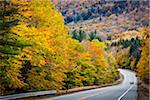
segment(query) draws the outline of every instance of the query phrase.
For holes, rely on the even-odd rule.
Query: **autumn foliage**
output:
[[[149,52],[149,29],[147,28],[145,28],[143,29],[141,34],[145,35],[144,36],[143,42],[141,48],[142,51],[140,59],[137,65],[137,73],[141,80],[148,84],[149,84],[149,79],[150,75],[149,70],[150,69],[149,62],[149,55],[150,57]]]
[[[91,85],[96,85],[110,83],[115,81],[118,77],[118,72],[114,63],[108,61],[111,56],[106,54],[105,48],[104,44],[96,40],[91,41],[93,42],[86,41],[80,42],[72,38],[68,33],[68,28],[64,25],[64,21],[62,15],[58,12],[53,3],[49,0],[25,0],[11,0],[7,1],[2,1],[0,2],[3,7],[1,11],[3,15],[1,19],[1,23],[5,25],[8,24],[9,28],[6,33],[6,29],[1,30],[0,43],[0,76],[0,93],[1,95],[13,93],[18,92],[29,91],[33,91],[53,89],[65,89],[82,86]],[[1,48],[7,49],[5,48],[10,46],[14,50],[19,50],[14,53],[9,53],[13,50],[9,48],[8,53],[2,51],[5,51]],[[4,20],[10,21],[15,18],[18,22],[12,26]],[[10,39],[11,45],[3,44],[5,36],[7,38],[6,40]],[[7,34],[8,31],[11,34]],[[3,13],[8,13],[4,15]],[[16,43],[11,41],[16,41]]]

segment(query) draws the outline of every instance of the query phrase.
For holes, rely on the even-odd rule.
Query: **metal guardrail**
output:
[[[0,100],[6,100],[17,99],[22,98],[35,96],[46,95],[51,95],[56,94],[56,90],[51,90],[47,91],[41,91],[35,92],[23,93],[15,94],[3,96],[0,96]]]
[[[94,89],[99,88],[110,86],[116,85],[121,83],[122,82],[124,77],[122,76],[124,75],[120,74],[120,78],[116,81],[114,83],[108,84],[97,86],[87,86],[76,88],[65,90],[58,91],[61,93],[59,93],[55,90],[41,91],[35,92],[21,93],[9,95],[4,96],[0,96],[0,100],[8,100],[17,99],[30,97],[39,96],[48,95],[63,94],[75,92],[86,90]]]

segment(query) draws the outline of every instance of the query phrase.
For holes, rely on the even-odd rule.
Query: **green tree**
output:
[[[16,90],[14,89],[22,88],[25,84],[21,79],[20,71],[21,65],[22,64],[21,57],[18,55],[22,53],[23,48],[27,46],[31,46],[31,45],[25,42],[18,39],[21,36],[19,36],[14,32],[12,30],[13,27],[15,27],[20,24],[20,21],[18,17],[18,9],[22,6],[21,4],[17,4],[10,0],[1,0],[0,3],[0,39],[0,77],[0,94],[2,95],[13,89]]]
[[[80,41],[78,42],[81,42],[86,39],[87,36],[86,35],[85,31],[81,30],[80,29],[78,33],[75,29],[72,33],[72,38],[78,40]]]
[[[17,34],[13,33],[11,30],[11,28],[17,25],[19,21],[18,17],[17,19],[17,15],[18,7],[16,6],[12,6],[13,4],[13,2],[4,0],[5,1],[1,0],[3,1],[0,1],[1,8],[0,13],[0,53],[5,54],[7,54],[16,55],[20,53],[22,48],[26,46],[29,46],[29,44],[25,43],[27,42],[17,40],[18,37]]]
[[[94,39],[99,39],[97,40],[101,41],[101,38],[98,36],[97,35],[96,29],[94,32],[89,33],[89,40],[92,41]]]
[[[91,32],[89,35],[89,40],[91,41],[96,38],[96,33],[95,32]]]
[[[79,41],[82,42],[85,38],[86,40],[86,35],[85,31],[81,30],[79,30]]]
[[[76,30],[75,29],[72,33],[72,38],[78,40],[79,38],[78,34]]]

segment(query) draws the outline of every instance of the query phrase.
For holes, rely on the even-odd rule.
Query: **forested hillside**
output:
[[[58,0],[57,6],[60,11],[61,11],[63,16],[64,16],[65,22],[69,27],[71,29],[70,31],[78,30],[82,29],[83,30],[88,34],[88,33],[96,31],[99,36],[101,36],[102,40],[110,39],[114,34],[119,34],[128,31],[137,31],[139,27],[148,26],[149,24],[149,20],[148,0],[114,0],[116,1],[108,0]]]
[[[149,61],[149,15],[148,0],[114,0],[116,1],[108,0],[0,0],[0,95],[5,95],[24,92],[46,90],[65,90],[78,87],[86,86],[101,85],[113,83],[120,78],[119,68],[129,69],[136,72],[140,80],[149,86],[149,68],[150,70]]]
[[[87,40],[91,41],[95,39],[106,44],[108,46],[107,47],[106,51],[112,54],[113,58],[114,57],[118,67],[121,68],[129,69],[134,71],[137,72],[137,75],[142,82],[143,85],[143,83],[149,86],[149,68],[150,70],[149,61],[149,32],[150,34],[149,27],[149,1],[147,0],[114,0],[116,1],[108,0],[55,0],[57,5],[57,7],[61,12],[64,17],[65,21],[65,23],[70,29],[70,33],[74,39],[78,40],[81,42]],[[140,91],[139,98],[139,100],[147,100],[148,96],[144,97],[145,93],[146,95],[148,94],[148,90],[141,86],[140,85],[138,91]]]
[[[141,59],[145,59],[143,57],[143,53],[147,51],[148,47],[145,45],[149,45],[149,43],[144,41],[148,41],[149,37],[149,13],[148,0],[114,0],[116,1],[108,0],[56,0],[57,7],[62,13],[64,17],[66,25],[69,26],[70,30],[70,34],[73,36],[71,37],[78,40],[81,42],[85,40],[87,40],[91,41],[94,39],[96,39],[106,44],[108,48],[107,51],[112,52],[114,57],[116,58],[116,61],[119,67],[131,69],[137,71],[139,75],[145,72],[141,71],[140,72],[139,66],[141,69],[141,63],[145,63],[147,62],[142,62]],[[148,66],[148,61],[147,63],[144,69],[148,71],[149,67]],[[147,60],[149,59],[148,57],[148,53],[145,55]]]
[[[65,22],[67,23],[74,22],[83,21],[99,17],[100,21],[102,17],[108,17],[113,14],[117,16],[124,13],[129,13],[136,10],[136,13],[141,12],[140,10],[144,11],[146,7],[147,10],[148,5],[147,0],[129,0],[131,1],[125,0],[114,0],[116,1],[108,0],[58,0],[57,5],[60,10],[65,18]],[[141,16],[143,16],[142,14]]]
[[[56,9],[54,4],[49,0],[15,0],[2,0],[0,3],[1,7],[0,14],[1,14],[0,19],[0,55],[0,94],[3,95],[30,91],[34,91],[54,89],[58,90],[90,85],[97,85],[111,83],[119,78],[119,74],[116,66],[115,60],[110,60],[114,57],[106,51],[106,44],[95,40],[91,41],[85,41],[81,43],[78,40],[72,39],[68,29],[64,24],[63,18],[60,12]]]

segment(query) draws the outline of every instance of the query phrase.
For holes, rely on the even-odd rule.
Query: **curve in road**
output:
[[[79,92],[70,94],[63,95],[49,98],[41,99],[44,100],[137,100],[137,79],[135,73],[129,70],[121,69],[119,69],[120,73],[124,76],[124,79],[122,83],[114,86],[112,86],[101,88],[89,90]]]

